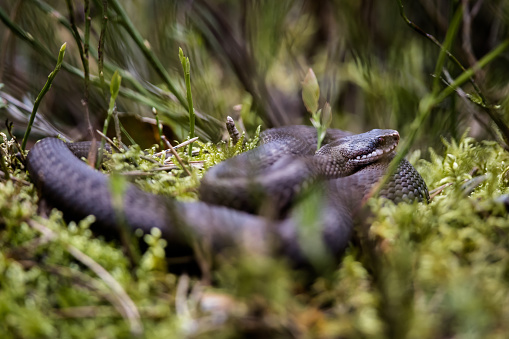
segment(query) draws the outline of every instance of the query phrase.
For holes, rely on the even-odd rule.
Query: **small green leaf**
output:
[[[113,99],[114,99],[117,97],[119,90],[121,82],[121,77],[118,72],[118,69],[113,75],[111,80],[110,87],[110,93]]]
[[[320,95],[320,91],[318,83],[315,75],[312,69],[310,68],[307,73],[302,83],[303,88],[302,89],[302,98],[305,106],[308,112],[312,114],[318,110],[318,102]]]
[[[183,64],[183,62],[184,56],[183,51],[181,47],[179,47],[179,58],[182,64]]]
[[[66,47],[66,43],[64,43],[61,47],[61,49],[60,49],[57,61],[57,65],[61,65],[62,64],[65,53]]]
[[[326,102],[322,110],[321,119],[321,123],[324,128],[327,129],[330,125],[332,121],[332,116],[330,103]]]

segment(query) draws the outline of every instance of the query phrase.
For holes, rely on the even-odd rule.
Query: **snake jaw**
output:
[[[392,130],[374,130],[362,134],[362,141],[357,141],[356,138],[351,141],[344,144],[345,153],[344,157],[354,166],[360,166],[376,162],[381,159],[389,156],[394,153],[399,141],[399,132]]]
[[[399,133],[394,130],[384,130],[376,129],[368,132],[356,135],[347,136],[325,145],[316,152],[317,161],[322,163],[321,168],[322,173],[329,177],[337,177],[348,176],[365,166],[377,162],[382,159],[391,157],[395,150],[399,141]]]
[[[372,163],[393,153],[394,153],[397,146],[397,142],[390,144],[386,146],[382,146],[371,152],[366,154],[357,155],[354,159],[349,160],[355,162],[353,163],[363,164]],[[399,139],[399,134],[398,137]]]

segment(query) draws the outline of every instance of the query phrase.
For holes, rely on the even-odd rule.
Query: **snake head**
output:
[[[323,146],[316,153],[317,156],[324,156],[328,159],[324,168],[322,167],[325,175],[330,176],[348,176],[364,166],[378,161],[383,158],[392,157],[399,142],[399,134],[396,130],[375,129],[368,132],[345,137]]]

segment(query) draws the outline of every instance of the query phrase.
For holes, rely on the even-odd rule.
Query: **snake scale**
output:
[[[140,229],[148,233],[153,226],[159,228],[167,244],[169,255],[190,254],[194,238],[207,243],[214,252],[248,242],[275,243],[277,249],[296,264],[307,263],[310,244],[302,239],[303,220],[298,201],[301,192],[315,182],[321,189],[321,199],[314,212],[318,217],[319,236],[329,253],[338,259],[348,245],[353,232],[353,219],[365,196],[383,175],[395,153],[400,134],[392,130],[377,130],[355,135],[340,130],[328,129],[322,148],[315,154],[317,141],[316,129],[305,126],[289,126],[267,130],[261,135],[262,143],[259,147],[216,165],[205,174],[200,189],[200,202],[180,202],[169,197],[147,193],[128,183],[123,193],[122,211],[124,223],[130,230]],[[28,156],[28,171],[44,199],[73,218],[83,218],[89,215],[95,215],[94,229],[106,234],[116,234],[120,223],[118,210],[113,207],[108,176],[91,168],[78,158],[86,154],[89,144],[64,142],[54,138],[45,138],[34,145]],[[429,197],[425,182],[412,165],[403,159],[396,172],[382,189],[380,195],[397,202],[404,200],[427,201]]]

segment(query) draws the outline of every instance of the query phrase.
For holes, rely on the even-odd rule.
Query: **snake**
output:
[[[352,239],[355,222],[364,201],[374,186],[385,174],[396,153],[399,136],[398,131],[377,129],[364,133],[356,134],[336,129],[328,129],[317,152],[317,133],[315,127],[298,125],[268,129],[260,135],[261,142],[258,147],[222,162],[211,168],[204,174],[199,189],[200,201],[184,202],[168,196],[145,192],[132,183],[125,183],[120,194],[113,191],[109,176],[92,168],[79,158],[86,157],[90,147],[90,142],[67,143],[59,139],[48,137],[37,142],[27,155],[27,169],[42,198],[74,220],[94,215],[93,231],[115,237],[121,229],[149,233],[154,228],[161,230],[161,237],[167,241],[167,256],[191,255],[197,241],[215,253],[240,246],[271,245],[276,251],[297,265],[309,263],[309,256],[318,245],[334,258],[340,259]],[[429,201],[427,186],[420,174],[407,160],[403,159],[395,172],[380,190],[379,195],[397,203],[403,201]],[[306,241],[312,236],[320,242]],[[312,221],[306,216],[313,213]],[[314,203],[305,205],[311,198]]]

